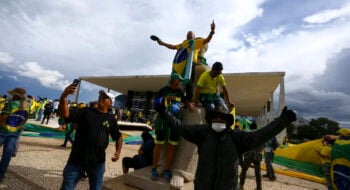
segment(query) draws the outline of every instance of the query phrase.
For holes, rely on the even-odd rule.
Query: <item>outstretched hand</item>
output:
[[[284,108],[285,109],[283,109],[281,114],[280,117],[281,118],[285,121],[289,123],[296,121],[297,119],[296,113],[292,110],[288,109],[286,105]]]
[[[158,41],[160,40],[159,37],[155,36],[156,35],[152,35],[150,36],[151,40],[159,42]]]
[[[66,87],[64,91],[62,93],[61,97],[65,98],[70,94],[74,94],[77,88],[77,86],[73,84],[70,84],[70,85]]]
[[[213,31],[215,31],[215,26],[214,19],[211,24],[211,31],[215,32]]]

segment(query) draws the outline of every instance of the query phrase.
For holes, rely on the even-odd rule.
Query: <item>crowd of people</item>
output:
[[[185,51],[187,56],[183,61],[174,63],[172,72],[169,78],[169,82],[159,90],[154,106],[158,114],[154,122],[155,138],[147,132],[142,133],[143,142],[136,156],[122,158],[123,173],[128,173],[129,168],[139,169],[148,166],[152,167],[150,178],[157,181],[160,176],[157,166],[162,148],[166,144],[167,152],[163,175],[168,182],[172,176],[171,168],[180,136],[197,146],[199,155],[194,182],[195,189],[205,190],[220,189],[244,189],[246,172],[252,162],[254,165],[257,185],[257,189],[262,189],[261,180],[260,163],[263,149],[268,173],[264,175],[271,181],[277,180],[272,166],[273,152],[276,147],[275,136],[289,124],[296,120],[296,114],[291,110],[285,107],[280,116],[262,128],[258,129],[256,123],[251,123],[249,131],[232,129],[234,121],[233,115],[228,112],[235,106],[228,92],[226,81],[222,73],[224,65],[220,62],[213,63],[211,69],[200,74],[198,81],[193,81],[194,71],[193,66],[200,63],[198,55],[199,49],[208,44],[215,33],[215,25],[213,21],[210,26],[210,32],[207,38],[195,38],[194,32],[189,31],[184,41],[176,45],[166,43],[156,36],[150,37],[160,45],[177,51],[177,57]],[[106,149],[109,143],[109,136],[115,141],[115,152],[111,160],[115,162],[119,160],[122,147],[122,137],[118,125],[118,120],[129,120],[131,115],[128,109],[118,109],[111,115],[111,110],[113,101],[111,96],[101,89],[98,94],[98,101],[90,105],[68,102],[68,96],[73,94],[77,89],[77,84],[70,84],[63,91],[59,98],[52,101],[46,98],[33,99],[34,97],[26,94],[26,89],[16,88],[8,91],[9,98],[3,96],[1,100],[0,143],[4,148],[0,164],[0,183],[4,177],[24,125],[28,118],[32,118],[47,124],[51,117],[59,117],[60,126],[66,131],[66,137],[62,147],[66,147],[68,142],[72,143],[72,148],[66,165],[63,170],[63,181],[60,189],[74,189],[81,178],[86,174],[89,179],[90,189],[102,189],[106,158]],[[198,107],[205,107],[205,124],[199,124],[188,125],[182,122],[179,116],[180,109],[186,108],[193,112]],[[137,121],[145,122],[142,112],[136,115]],[[241,175],[237,172],[240,164],[242,168]],[[223,97],[218,90],[219,85],[223,91]],[[197,88],[193,90],[193,83],[197,84]],[[71,133],[75,130],[74,139]]]

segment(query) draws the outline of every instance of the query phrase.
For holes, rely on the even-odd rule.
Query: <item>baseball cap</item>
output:
[[[231,114],[221,112],[217,111],[207,111],[206,114],[205,118],[206,118],[207,123],[211,123],[212,119],[215,118],[220,118],[225,120],[227,125],[228,126],[232,126],[234,121],[233,115]]]
[[[107,93],[103,90],[101,90],[100,89],[99,94],[103,99],[108,99],[112,100],[112,96],[108,93]]]
[[[181,81],[184,81],[183,77],[179,74],[177,73],[172,73],[171,76],[171,80],[178,79]]]

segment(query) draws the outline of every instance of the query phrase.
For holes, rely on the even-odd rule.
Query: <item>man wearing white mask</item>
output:
[[[261,145],[269,139],[277,134],[284,129],[287,125],[296,120],[296,115],[292,110],[288,110],[286,106],[279,117],[266,126],[258,130],[250,132],[230,130],[233,123],[233,115],[215,111],[207,111],[206,116],[207,124],[186,125],[166,111],[164,105],[161,103],[156,103],[155,108],[166,123],[170,127],[176,132],[187,140],[197,145],[198,149],[198,162],[195,176],[194,187],[195,190],[230,190],[237,189],[238,160],[238,156]]]

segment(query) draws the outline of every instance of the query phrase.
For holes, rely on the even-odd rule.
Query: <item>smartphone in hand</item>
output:
[[[80,82],[80,79],[74,79],[73,83],[71,83],[75,86],[78,86]]]

